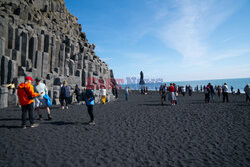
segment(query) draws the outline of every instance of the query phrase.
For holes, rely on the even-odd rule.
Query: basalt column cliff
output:
[[[77,22],[77,18],[70,14],[65,5],[64,0],[0,0],[0,61],[0,83],[1,87],[0,92],[0,104],[1,108],[16,104],[17,100],[16,95],[9,95],[6,85],[13,81],[18,84],[24,81],[24,77],[28,75],[34,78],[40,76],[46,84],[49,89],[49,96],[53,99],[54,103],[58,104],[59,96],[60,83],[66,80],[71,88],[71,93],[76,83],[82,89],[86,88],[89,81],[88,78],[95,78],[92,82],[96,89],[97,101],[99,92],[100,83],[107,85],[115,84],[115,82],[107,83],[106,82],[114,79],[113,72],[109,69],[107,64],[98,57],[95,53],[95,45],[88,43],[85,32],[82,32],[82,26]],[[107,89],[107,99],[112,101],[113,97],[111,89]]]

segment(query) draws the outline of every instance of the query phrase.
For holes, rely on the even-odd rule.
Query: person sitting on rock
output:
[[[10,91],[12,88],[12,95],[13,93],[14,95],[16,90],[15,83],[13,80],[11,83],[6,86]]]

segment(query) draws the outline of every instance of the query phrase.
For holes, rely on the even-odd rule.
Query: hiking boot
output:
[[[39,115],[39,118],[36,120],[41,120],[39,121],[43,120],[42,117],[42,115]]]
[[[87,124],[91,125],[95,125],[95,122],[93,121],[91,121]]]
[[[33,124],[29,127],[34,128],[39,126],[39,124]]]
[[[67,105],[66,107],[67,111],[69,109]]]
[[[48,116],[48,120],[52,120],[52,118],[49,114]]]
[[[26,125],[22,125],[22,129],[26,129],[28,127]]]

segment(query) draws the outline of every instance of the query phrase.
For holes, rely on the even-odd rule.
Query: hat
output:
[[[35,81],[31,78],[33,77],[28,76],[24,79],[27,80]]]
[[[35,79],[37,82],[42,80],[41,77],[38,77]]]

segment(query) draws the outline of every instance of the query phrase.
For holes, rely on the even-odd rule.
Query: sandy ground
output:
[[[204,166],[219,167],[239,167],[250,166],[250,103],[246,103],[244,96],[230,96],[230,103],[223,103],[217,96],[215,101],[209,104],[204,104],[204,95],[199,94],[195,94],[191,97],[187,96],[178,98],[178,105],[174,106],[170,106],[168,100],[164,106],[160,105],[159,95],[155,93],[148,95],[131,94],[128,101],[125,101],[122,93],[117,101],[105,105],[97,104],[94,109],[96,125],[87,125],[89,118],[85,105],[75,105],[70,106],[69,110],[60,110],[59,106],[52,106],[52,112],[53,120],[35,121],[41,125],[35,128],[20,129],[21,119],[20,120],[21,112],[19,108],[11,108],[0,110],[0,166],[103,166],[195,166],[200,167]],[[43,110],[43,116],[46,117],[45,110]]]

